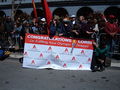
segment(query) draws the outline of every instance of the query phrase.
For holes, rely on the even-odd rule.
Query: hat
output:
[[[44,18],[42,18],[41,21],[45,22],[47,20]]]
[[[71,15],[72,18],[77,17],[75,15]]]
[[[113,15],[109,15],[109,18],[115,18],[115,16]]]

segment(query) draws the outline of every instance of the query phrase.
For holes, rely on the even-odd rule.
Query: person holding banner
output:
[[[97,71],[101,71],[105,70],[105,62],[107,55],[107,53],[109,49],[109,46],[105,43],[107,42],[103,42],[103,40],[99,46],[96,42],[93,42],[93,44],[95,48],[95,57],[94,57],[96,60],[96,64],[97,68],[92,70],[93,72],[99,70]]]
[[[70,20],[67,18],[65,18],[62,20],[53,19],[50,25],[50,33],[53,37],[54,35],[66,37],[71,37],[71,33],[70,33],[72,29],[72,27],[70,23]]]
[[[70,33],[72,29],[72,28],[69,18],[68,19],[67,17],[63,19],[63,23],[62,32],[63,33],[59,34],[60,36],[71,37],[71,33]]]
[[[57,35],[57,31],[58,27],[57,28],[58,24],[58,20],[57,19],[53,19],[50,24],[50,36],[52,36]]]

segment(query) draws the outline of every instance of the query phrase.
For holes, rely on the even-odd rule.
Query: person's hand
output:
[[[14,31],[12,32],[10,33],[13,34],[16,32]]]
[[[76,30],[72,30],[72,33],[73,31],[76,35],[80,35],[79,34]]]
[[[86,31],[87,34],[92,34],[93,32]]]
[[[111,36],[114,37],[116,33],[110,33]]]
[[[94,41],[92,42],[95,47],[98,47],[98,44]]]
[[[24,37],[20,36],[20,39],[23,40],[23,38]]]
[[[59,35],[59,36],[63,36],[63,33],[62,33],[60,34]]]

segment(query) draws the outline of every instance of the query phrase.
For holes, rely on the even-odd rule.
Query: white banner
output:
[[[24,51],[23,67],[32,68],[40,69],[49,68],[61,70],[90,70],[91,63],[92,59],[93,50],[92,41],[88,40],[77,39],[73,39],[61,37],[56,36],[51,39],[46,35],[38,35],[32,34],[28,34],[26,35]]]

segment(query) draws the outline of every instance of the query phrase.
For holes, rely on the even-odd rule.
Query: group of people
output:
[[[107,54],[107,51],[112,51],[112,50],[114,39],[116,36],[116,35],[120,33],[120,23],[116,16],[112,15],[104,16],[103,14],[99,13],[94,13],[96,14],[91,14],[87,16],[82,15],[78,16],[72,15],[73,16],[60,17],[56,15],[52,19],[48,28],[47,27],[46,19],[44,18],[38,18],[38,20],[35,19],[37,18],[26,17],[28,18],[22,18],[22,19],[19,17],[13,22],[11,18],[9,16],[1,19],[0,17],[0,39],[4,39],[2,40],[0,40],[1,47],[5,46],[3,43],[7,41],[8,41],[6,45],[8,45],[13,48],[17,48],[18,46],[21,48],[25,47],[24,46],[24,42],[25,34],[28,33],[37,34],[41,34],[48,35],[48,29],[50,30],[50,34],[49,32],[50,37],[52,37],[56,35],[59,36],[73,38],[94,39],[93,45],[95,48],[95,57],[97,61],[96,62],[97,64],[92,67],[92,70],[95,71],[99,68],[101,71],[104,70],[105,63],[105,59]],[[102,33],[104,33],[103,37],[102,34]],[[97,69],[94,67],[97,66]]]

